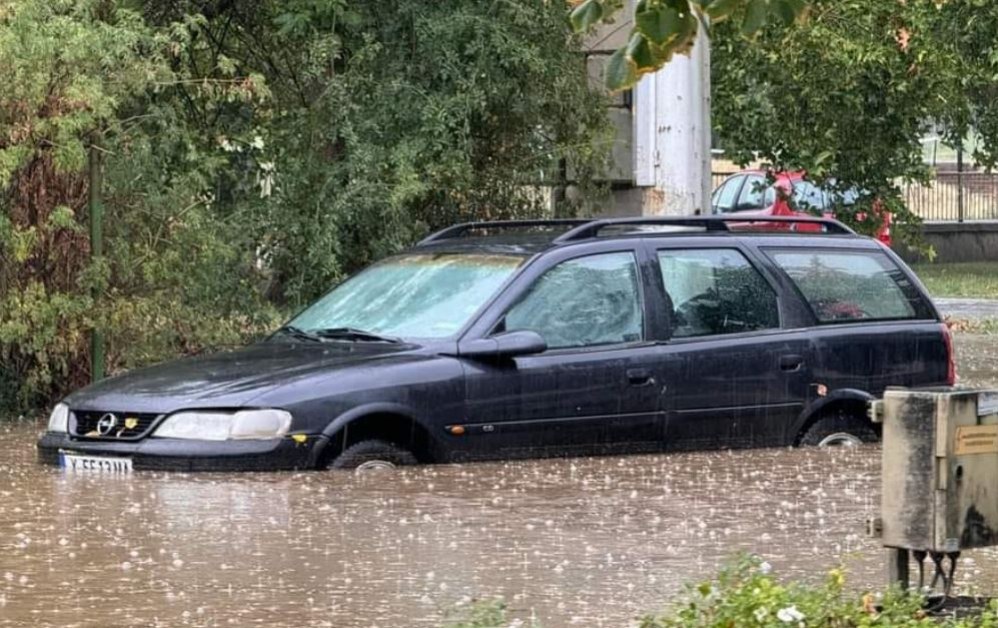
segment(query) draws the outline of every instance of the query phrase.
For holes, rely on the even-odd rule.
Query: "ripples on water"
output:
[[[0,625],[380,626],[439,625],[444,612],[471,598],[505,596],[517,617],[537,616],[545,626],[623,626],[642,613],[663,608],[689,581],[711,576],[719,565],[740,551],[759,553],[781,574],[816,581],[831,567],[844,563],[856,587],[879,587],[883,581],[883,551],[864,534],[865,519],[875,515],[879,502],[879,447],[850,450],[767,450],[423,467],[383,475],[357,476],[345,473],[202,475],[139,473],[127,478],[66,474],[34,464],[35,425],[13,423],[0,427]],[[998,592],[998,554],[989,551],[969,553],[957,578],[966,587]],[[961,362],[993,364],[993,342],[963,343]],[[990,371],[975,368],[972,383],[990,382]]]

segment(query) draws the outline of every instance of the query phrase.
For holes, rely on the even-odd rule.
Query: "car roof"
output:
[[[550,236],[531,234],[520,235],[506,234],[499,235],[455,238],[413,247],[409,252],[457,253],[511,255],[532,255],[549,249],[555,246]]]
[[[507,221],[462,223],[437,232],[410,249],[410,253],[446,253],[532,255],[548,250],[596,241],[617,241],[625,239],[659,239],[670,242],[685,241],[701,243],[733,240],[749,242],[754,246],[771,247],[842,247],[878,249],[879,245],[872,239],[860,236],[838,221],[824,218],[771,217],[749,219],[713,216],[670,216],[560,221]],[[747,222],[813,224],[822,226],[826,233],[778,231],[757,231],[738,229]],[[737,223],[734,229],[728,229],[728,223]]]

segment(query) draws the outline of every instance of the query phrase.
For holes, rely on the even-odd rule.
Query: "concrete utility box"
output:
[[[964,550],[998,544],[998,391],[968,390],[941,388],[919,390],[887,389],[881,406],[883,424],[882,501],[881,520],[883,545],[890,548],[950,554]]]

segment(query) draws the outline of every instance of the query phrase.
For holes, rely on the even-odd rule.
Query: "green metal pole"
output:
[[[961,135],[960,143],[957,147],[956,155],[957,161],[957,181],[958,193],[957,197],[958,213],[958,222],[964,222],[964,198],[963,173],[963,138]]]
[[[102,183],[101,160],[99,150],[95,144],[91,144],[89,152],[89,159],[88,170],[89,178],[88,201],[90,236],[91,258],[93,262],[99,262],[103,255],[103,207],[101,193]],[[105,371],[105,346],[103,334],[95,325],[91,332],[91,380],[95,382],[103,378]],[[95,302],[100,296],[96,289],[93,294]]]

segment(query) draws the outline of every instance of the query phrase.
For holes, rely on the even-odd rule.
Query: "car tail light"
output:
[[[877,239],[889,247],[891,246],[892,242],[891,232],[892,214],[889,212],[882,212],[883,216],[883,224],[877,234]]]
[[[947,366],[946,385],[951,386],[955,385],[958,377],[956,371],[955,354],[954,356],[952,333],[947,325],[943,322],[942,327],[943,337],[947,355]]]

